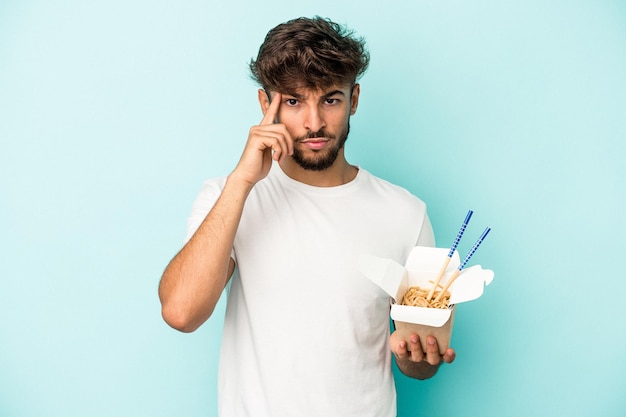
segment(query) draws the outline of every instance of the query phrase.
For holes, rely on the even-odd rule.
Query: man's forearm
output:
[[[177,329],[186,332],[194,331],[210,317],[231,274],[234,266],[231,259],[231,251],[245,201],[251,189],[249,185],[229,178],[223,191],[213,207],[190,240],[171,261],[165,270],[159,288],[159,296],[161,301],[163,317],[168,324]]]

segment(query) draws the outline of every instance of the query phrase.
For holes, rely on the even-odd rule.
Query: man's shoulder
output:
[[[406,188],[400,185],[393,183],[390,181],[377,176],[365,170],[362,170],[362,174],[365,181],[369,183],[373,190],[381,195],[381,198],[387,198],[400,199],[420,205],[424,205],[424,202],[418,197]]]

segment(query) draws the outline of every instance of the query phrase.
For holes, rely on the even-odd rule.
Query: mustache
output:
[[[318,130],[320,131],[314,132],[309,132],[308,134],[296,137],[295,140],[297,142],[302,141],[308,139],[322,138],[335,139],[336,135],[329,133],[323,129]]]

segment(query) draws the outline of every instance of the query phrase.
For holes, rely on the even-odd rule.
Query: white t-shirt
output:
[[[434,238],[424,203],[404,189],[377,178],[360,168],[354,181],[335,187],[314,187],[292,180],[275,163],[268,177],[256,184],[246,202],[234,244],[234,256],[237,268],[230,282],[219,365],[219,415],[223,417],[332,417],[392,417],[396,415],[396,397],[391,365],[391,354],[388,346],[390,297],[357,270],[359,255],[368,254],[392,259],[403,264],[414,245],[433,246]],[[188,238],[194,233],[223,189],[225,178],[207,181],[195,203],[189,221]]]

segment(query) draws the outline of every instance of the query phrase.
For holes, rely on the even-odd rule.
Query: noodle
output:
[[[402,300],[402,305],[443,309],[448,308],[449,304],[450,295],[447,291],[444,296],[439,301],[435,301],[438,295],[442,291],[436,291],[430,301],[426,299],[430,290],[417,286],[409,287]]]

